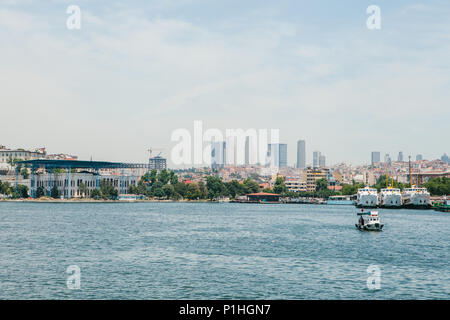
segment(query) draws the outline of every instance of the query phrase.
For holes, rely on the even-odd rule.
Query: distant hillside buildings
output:
[[[12,160],[33,160],[40,159],[63,160],[77,160],[78,158],[77,156],[65,154],[47,154],[45,148],[38,148],[30,150],[26,150],[22,148],[14,149],[8,149],[5,145],[0,145],[0,169],[9,169],[10,167],[9,162]]]

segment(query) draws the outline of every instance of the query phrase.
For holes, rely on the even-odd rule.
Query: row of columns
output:
[[[67,184],[66,182],[63,192],[63,196],[67,199],[70,199],[71,197],[72,186],[71,181],[72,176],[71,167],[66,168],[67,175],[66,173]],[[30,196],[34,198],[36,197],[36,189],[37,191],[36,182],[36,169],[38,168],[33,166],[31,169],[30,190]],[[54,185],[53,176],[53,168],[45,169],[49,176],[49,185],[48,196],[51,196],[51,190]],[[119,193],[123,193],[125,183],[124,174],[123,168],[119,177]],[[95,188],[100,189],[100,179],[99,170],[97,167],[94,172],[95,172]],[[15,175],[15,185],[17,188],[20,172],[20,168],[16,166]]]

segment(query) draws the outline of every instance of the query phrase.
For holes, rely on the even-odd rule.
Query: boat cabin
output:
[[[404,191],[406,193],[428,193],[428,192],[426,188],[405,188]]]
[[[379,218],[378,211],[368,211],[366,212],[358,212],[357,215],[362,217],[364,221],[364,225],[365,224],[369,222],[373,223],[375,222],[379,222]]]

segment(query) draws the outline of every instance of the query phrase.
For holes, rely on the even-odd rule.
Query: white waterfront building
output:
[[[128,190],[131,185],[137,186],[139,177],[134,175],[128,175],[104,174],[100,175],[92,172],[79,172],[69,173],[57,173],[53,174],[49,173],[36,174],[34,178],[34,183],[30,181],[30,194],[33,198],[36,194],[36,190],[40,187],[44,188],[46,194],[50,194],[52,188],[55,185],[61,198],[72,198],[89,197],[93,189],[99,189],[102,181],[104,181],[115,188],[119,194],[128,194]],[[84,195],[83,189],[87,190]],[[84,184],[85,188],[82,187]]]

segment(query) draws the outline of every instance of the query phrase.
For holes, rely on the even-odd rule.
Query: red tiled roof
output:
[[[262,192],[258,192],[260,193],[251,193],[246,195],[249,196],[261,196],[265,195],[280,196],[280,194],[270,193]]]

